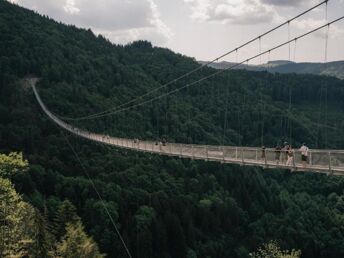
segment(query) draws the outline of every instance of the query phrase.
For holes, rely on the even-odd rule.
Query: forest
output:
[[[313,173],[292,173],[286,170],[266,170],[259,168],[158,156],[113,148],[89,142],[72,136],[56,127],[42,111],[23,79],[32,76],[41,78],[37,87],[44,102],[51,111],[63,118],[77,118],[118,106],[199,66],[193,58],[174,53],[168,49],[156,47],[146,41],[138,41],[125,45],[115,45],[101,35],[95,35],[92,31],[63,24],[5,1],[0,1],[0,220],[9,222],[1,226],[0,256],[41,257],[126,257],[126,253],[106,212],[93,187],[93,181],[103,199],[133,257],[142,258],[248,257],[263,244],[275,240],[283,250],[301,250],[301,257],[344,257],[344,178]],[[114,136],[152,140],[164,137],[170,142],[273,147],[286,140],[298,148],[305,141],[310,148],[344,149],[344,81],[333,77],[304,74],[285,74],[236,70],[229,71],[143,106],[99,119],[72,121],[75,126]],[[190,83],[214,72],[213,68],[205,67],[186,78],[155,92],[154,97]],[[74,148],[76,157],[68,143]]]

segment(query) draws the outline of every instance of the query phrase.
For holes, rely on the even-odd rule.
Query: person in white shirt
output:
[[[292,166],[294,164],[293,159],[294,155],[294,151],[291,146],[292,145],[289,145],[287,151],[287,160],[286,165],[288,166]]]
[[[303,143],[299,150],[301,153],[301,157],[302,163],[304,167],[307,165],[308,158],[308,154],[309,148],[305,145],[307,144]]]

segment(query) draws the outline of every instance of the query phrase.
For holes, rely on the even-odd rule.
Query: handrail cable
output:
[[[271,29],[256,37],[231,50],[212,60],[207,62],[196,68],[170,81],[139,96],[125,103],[123,103],[118,106],[100,112],[85,116],[77,118],[64,117],[60,116],[59,117],[65,120],[83,120],[96,118],[100,115],[107,113],[111,111],[120,109],[122,107],[130,104],[151,94],[180,80],[187,77],[192,74],[202,69],[203,67],[208,66],[213,63],[224,57],[233,53],[257,40],[259,40],[263,37],[284,26],[304,15],[310,12],[320,6],[328,2],[330,0],[325,0],[290,19],[282,23]]]
[[[289,40],[274,47],[270,48],[270,49],[260,53],[240,62],[221,70],[219,70],[211,74],[194,81],[183,86],[162,94],[155,97],[147,100],[125,108],[113,111],[108,113],[102,114],[92,118],[78,119],[74,120],[83,120],[87,119],[100,118],[105,116],[112,115],[144,105],[148,103],[162,98],[180,91],[181,90],[191,86],[199,83],[213,77],[226,71],[231,70],[235,68],[260,56],[269,53],[286,45],[292,42],[296,41],[309,35],[325,27],[344,19],[344,16],[342,16],[328,23],[318,27],[299,36]]]

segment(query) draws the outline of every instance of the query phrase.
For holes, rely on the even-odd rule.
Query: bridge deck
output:
[[[307,164],[302,164],[301,158],[301,154],[297,149],[293,153],[293,163],[289,166],[285,166],[286,160],[285,153],[281,152],[280,159],[276,160],[276,153],[274,149],[265,148],[265,157],[263,157],[261,148],[249,147],[227,146],[197,145],[190,144],[168,143],[164,146],[151,141],[136,141],[131,139],[112,137],[105,135],[97,134],[76,128],[62,121],[48,110],[42,101],[35,87],[35,83],[31,81],[31,85],[33,89],[36,98],[44,112],[59,126],[72,133],[83,138],[109,145],[133,150],[171,156],[177,156],[182,158],[199,159],[224,163],[238,164],[248,166],[260,166],[266,168],[280,168],[289,169],[295,171],[307,171],[338,175],[344,175],[344,151],[340,150],[320,150],[314,149],[309,151],[309,159]]]

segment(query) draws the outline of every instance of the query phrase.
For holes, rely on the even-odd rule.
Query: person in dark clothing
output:
[[[262,148],[261,159],[264,160],[266,159],[266,150],[265,146],[262,146]]]
[[[281,156],[281,151],[282,149],[278,144],[275,148],[275,158],[276,164],[279,164]]]
[[[284,142],[284,146],[282,150],[282,162],[285,163],[287,162],[288,158],[288,154],[289,146],[288,142]]]
[[[163,137],[162,140],[162,145],[165,146],[166,146],[166,142],[167,142],[165,137]]]

